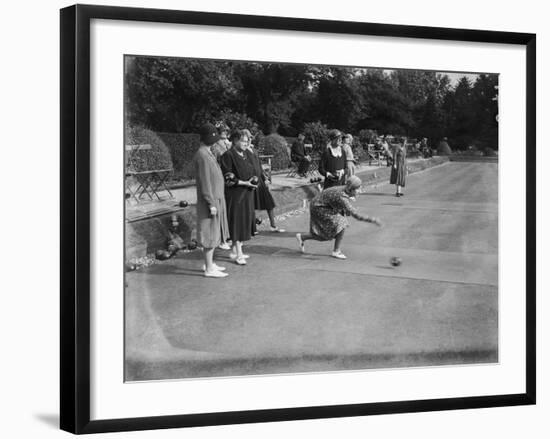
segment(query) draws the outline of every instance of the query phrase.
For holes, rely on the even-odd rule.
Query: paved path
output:
[[[251,257],[247,266],[241,267],[230,262],[222,251],[216,254],[231,275],[224,280],[202,277],[200,252],[192,252],[127,275],[126,326],[127,380],[142,380],[209,376],[451,364],[497,361],[498,233],[497,164],[449,163],[409,176],[404,197],[394,198],[394,188],[386,183],[357,196],[357,206],[361,211],[378,216],[384,221],[383,229],[351,219],[342,246],[349,260],[343,261],[329,257],[332,243],[308,241],[305,255],[298,253],[294,233],[308,230],[308,213],[290,216],[280,224],[288,232],[280,234],[261,233],[244,248]],[[392,268],[387,261],[394,255],[403,258],[403,266]]]

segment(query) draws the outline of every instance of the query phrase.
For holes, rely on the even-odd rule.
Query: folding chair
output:
[[[294,162],[290,162],[290,168],[287,174],[286,175],[287,178],[292,177],[294,177],[298,175],[299,164]]]

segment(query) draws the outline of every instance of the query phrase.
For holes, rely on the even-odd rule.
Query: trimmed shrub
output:
[[[192,162],[193,157],[200,145],[200,137],[198,134],[190,133],[158,133],[158,135],[165,143],[171,155],[174,169],[174,178],[179,179],[190,179],[194,178],[194,174]]]
[[[439,155],[443,156],[452,154],[452,151],[449,145],[446,141],[442,140],[443,141],[440,141],[438,145],[437,150],[438,155]]]
[[[306,123],[302,131],[305,136],[306,142],[310,141],[313,143],[313,147],[314,151],[321,152],[328,143],[329,142],[329,138],[328,134],[329,130],[327,126],[318,121],[314,122]]]
[[[368,156],[366,151],[367,151],[368,146],[367,142],[363,143],[359,137],[354,136],[352,142],[352,149],[354,156],[354,157],[357,162],[364,161]]]
[[[161,138],[151,130],[138,126],[128,126],[126,129],[126,145],[142,145],[146,144],[151,145],[151,149],[138,150],[128,154],[129,159],[127,164],[128,170],[136,171],[138,172],[165,169],[170,169],[173,167],[170,153],[167,147]]]
[[[290,161],[287,142],[283,137],[277,134],[271,134],[261,138],[258,146],[262,153],[272,155],[274,156],[272,160],[272,169],[275,170],[285,169],[289,167]]]
[[[376,130],[368,129],[363,129],[361,130],[360,130],[357,136],[358,140],[364,145],[376,143],[376,141],[378,137],[377,132]]]
[[[259,131],[260,131],[257,123],[255,122],[247,115],[243,113],[239,113],[229,110],[225,110],[220,113],[215,123],[216,126],[219,127],[224,125],[228,127],[230,131],[241,129],[248,129],[251,133],[254,138]]]
[[[354,155],[357,162],[363,162],[368,161],[367,145],[364,146],[360,145],[353,149]]]

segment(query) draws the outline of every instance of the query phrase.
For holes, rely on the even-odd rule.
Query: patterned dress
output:
[[[349,223],[346,217],[351,216],[359,220],[366,221],[368,217],[362,215],[352,206],[350,197],[345,191],[345,186],[337,186],[326,189],[318,195],[311,201],[310,208],[310,232],[316,240],[322,241],[326,241],[334,239],[338,233],[348,227]]]
[[[406,146],[397,146],[394,151],[394,162],[395,166],[392,166],[390,178],[390,184],[395,184],[399,185],[403,187],[405,186],[406,172],[407,174],[406,165]]]

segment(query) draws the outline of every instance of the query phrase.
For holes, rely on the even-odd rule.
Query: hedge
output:
[[[190,133],[165,133],[161,132],[157,133],[166,145],[171,155],[174,169],[174,179],[193,179],[194,175],[192,162],[194,155],[198,149],[200,144],[200,137],[198,134]]]
[[[128,169],[137,172],[172,168],[172,161],[170,153],[167,147],[161,138],[155,132],[139,126],[126,126],[126,145],[150,145],[151,149],[146,149],[134,151],[128,155]]]
[[[285,139],[281,136],[277,134],[271,134],[261,138],[258,145],[263,154],[267,154],[275,156],[271,160],[273,170],[279,170],[288,168],[290,164],[288,145]]]

